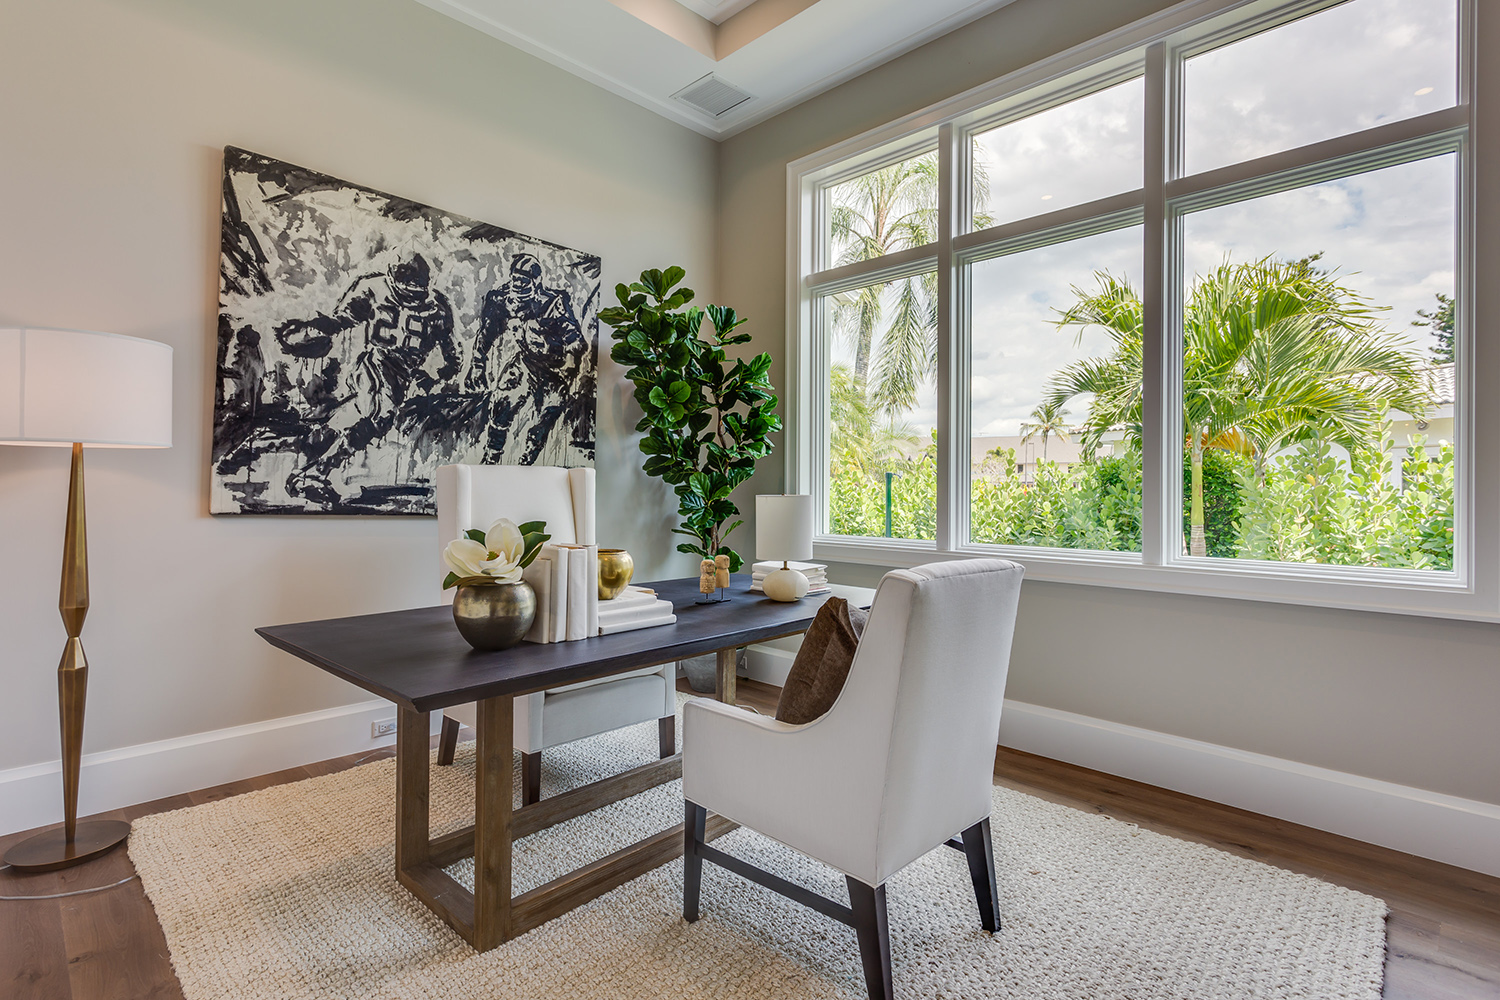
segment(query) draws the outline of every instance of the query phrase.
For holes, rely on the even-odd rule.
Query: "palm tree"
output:
[[[1260,476],[1270,453],[1319,436],[1348,447],[1378,443],[1384,412],[1393,407],[1420,416],[1429,407],[1430,387],[1422,360],[1407,341],[1386,331],[1365,299],[1313,264],[1315,257],[1291,262],[1270,259],[1223,265],[1197,279],[1185,305],[1183,321],[1183,419],[1191,467],[1190,555],[1205,556],[1202,457],[1205,449],[1218,448],[1252,456]],[[1141,297],[1125,281],[1100,272],[1096,292],[1073,288],[1078,300],[1058,319],[1058,326],[1102,327],[1115,342],[1111,356],[1081,360],[1055,373],[1048,387],[1048,400],[1060,404],[1080,394],[1094,394],[1084,432],[1095,442],[1106,429],[1123,426],[1138,447],[1140,439],[1143,336]]]
[[[873,473],[889,467],[917,449],[921,442],[920,436],[907,425],[890,417],[883,423],[877,424],[875,414],[855,381],[848,365],[836,362],[832,367],[829,378],[830,422],[829,448],[832,465],[866,473]]]
[[[830,456],[834,465],[864,470],[872,461],[873,421],[865,394],[855,381],[848,365],[837,363],[832,366],[829,377],[830,434],[829,438]]]
[[[887,284],[876,284],[834,298],[834,329],[854,346],[853,376],[861,386],[871,386],[871,355],[879,345],[872,402],[878,409],[893,413],[913,404],[919,382],[935,369],[934,279],[930,275],[921,275],[896,280],[891,313],[887,316]],[[831,193],[830,234],[835,252],[833,266],[842,266],[934,242],[937,229],[937,157],[935,153],[907,160],[838,185]]]
[[[833,297],[833,330],[854,346],[853,377],[866,389],[874,408],[891,416],[913,407],[920,384],[936,372],[936,275],[931,272],[862,288]],[[938,225],[937,205],[938,165],[936,152],[915,157],[837,185],[831,192],[830,235],[834,253],[833,266],[841,266],[936,242]],[[988,216],[978,211],[974,224],[978,229],[991,224]],[[981,171],[973,190],[988,191]]]
[[[1055,437],[1065,444],[1069,441],[1065,419],[1067,412],[1058,400],[1048,400],[1037,406],[1030,414],[1031,420],[1020,425],[1022,433],[1020,443],[1024,445],[1039,436],[1043,446],[1043,461],[1047,461],[1047,449],[1049,436]]]

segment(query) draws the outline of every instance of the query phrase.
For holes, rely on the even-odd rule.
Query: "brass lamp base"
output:
[[[44,872],[68,867],[82,863],[107,852],[126,840],[131,828],[128,822],[116,820],[98,820],[77,822],[75,835],[71,841],[66,838],[64,826],[50,829],[13,845],[4,855],[3,862],[19,872]]]
[[[64,825],[46,831],[10,847],[2,861],[18,871],[42,872],[77,865],[110,850],[129,837],[130,823],[114,820],[76,821],[81,763],[88,666],[80,636],[89,604],[82,444],[73,443],[59,605],[68,638],[57,672],[61,735]]]

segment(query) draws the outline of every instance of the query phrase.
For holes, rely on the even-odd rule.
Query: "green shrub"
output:
[[[1346,458],[1325,442],[1313,441],[1271,461],[1260,479],[1250,459],[1213,449],[1204,455],[1205,532],[1209,555],[1278,561],[1449,570],[1453,562],[1454,452],[1447,444],[1429,460],[1419,440],[1405,451],[1400,487],[1392,482],[1390,457],[1382,449],[1358,449]],[[1025,482],[1003,460],[990,464],[972,480],[970,500],[971,538],[977,542],[1116,551],[1141,551],[1142,476],[1139,451],[1064,467],[1042,462],[1033,482]],[[936,536],[935,448],[921,455],[892,461],[869,473],[852,464],[837,468],[829,483],[830,528],[835,535],[882,536],[885,529],[885,470],[897,473],[892,485],[892,526],[896,538],[931,540]]]
[[[1239,544],[1238,522],[1243,501],[1242,483],[1246,474],[1253,472],[1253,462],[1233,453],[1216,448],[1205,450],[1202,458],[1203,480],[1204,529],[1208,556],[1232,558],[1237,555]],[[1183,497],[1189,497],[1191,486],[1191,459],[1185,453],[1183,467]],[[1190,534],[1190,512],[1185,501],[1182,524],[1185,538]]]
[[[1451,571],[1453,559],[1454,489],[1454,450],[1446,443],[1435,458],[1427,458],[1420,438],[1408,448],[1402,462],[1402,487],[1390,483],[1391,461],[1384,450],[1357,448],[1344,459],[1325,441],[1316,440],[1274,460],[1261,482],[1250,475],[1241,480],[1245,499],[1241,509],[1239,557],[1269,560]]]

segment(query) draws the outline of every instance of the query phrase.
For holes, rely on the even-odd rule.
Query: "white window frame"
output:
[[[1457,106],[1189,176],[1181,176],[1181,59],[1347,0],[1189,0],[1162,13],[788,164],[785,477],[788,491],[813,494],[821,525],[827,525],[824,445],[827,420],[825,338],[814,303],[821,294],[932,269],[937,272],[937,528],[934,542],[817,534],[814,557],[824,561],[905,567],[937,559],[1002,555],[1023,564],[1035,580],[1478,620],[1500,620],[1500,488],[1476,491],[1476,483],[1495,483],[1496,460],[1473,446],[1478,432],[1489,438],[1500,428],[1476,428],[1474,398],[1475,176],[1471,140],[1475,114],[1474,0],[1460,0]],[[1454,152],[1457,165],[1456,249],[1455,553],[1451,573],[1184,556],[1180,551],[1181,334],[1182,267],[1168,254],[1181,251],[1183,217],[1188,212],[1441,154]],[[969,385],[965,264],[1002,244],[1043,245],[1065,230],[1077,236],[1144,224],[1145,339],[1142,552],[1128,553],[975,543],[968,538],[970,400],[951,388]],[[1138,75],[1144,76],[1146,100],[1144,184],[1137,190],[973,233],[967,232],[970,136]],[[823,215],[830,185],[935,148],[939,156],[938,241],[846,267],[827,268]],[[1484,384],[1500,384],[1500,365],[1485,364]]]

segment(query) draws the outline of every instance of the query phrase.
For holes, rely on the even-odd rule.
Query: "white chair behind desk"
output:
[[[470,529],[486,530],[502,516],[519,524],[534,520],[543,520],[553,543],[595,546],[595,470],[538,466],[446,465],[437,470],[436,491],[439,525],[439,556],[448,543]],[[545,749],[638,723],[658,719],[660,755],[665,758],[675,753],[675,664],[668,664],[517,697],[514,703],[514,742],[523,755],[522,799],[526,805],[539,799],[541,754]],[[460,724],[476,725],[476,705],[471,704],[445,709],[438,764],[451,764]],[[451,603],[452,591],[446,591],[443,599]]]
[[[701,698],[687,702],[684,714],[684,793],[686,804],[684,917],[697,920],[703,860],[709,860],[855,927],[871,998],[889,1000],[894,996],[884,883],[891,875],[944,842],[965,852],[984,929],[1000,930],[990,826],[994,760],[1022,573],[1020,566],[1000,559],[940,562],[888,573],[881,581],[843,691],[831,709],[819,719],[797,727]],[[711,810],[844,872],[852,906],[827,900],[703,843],[706,812]]]

